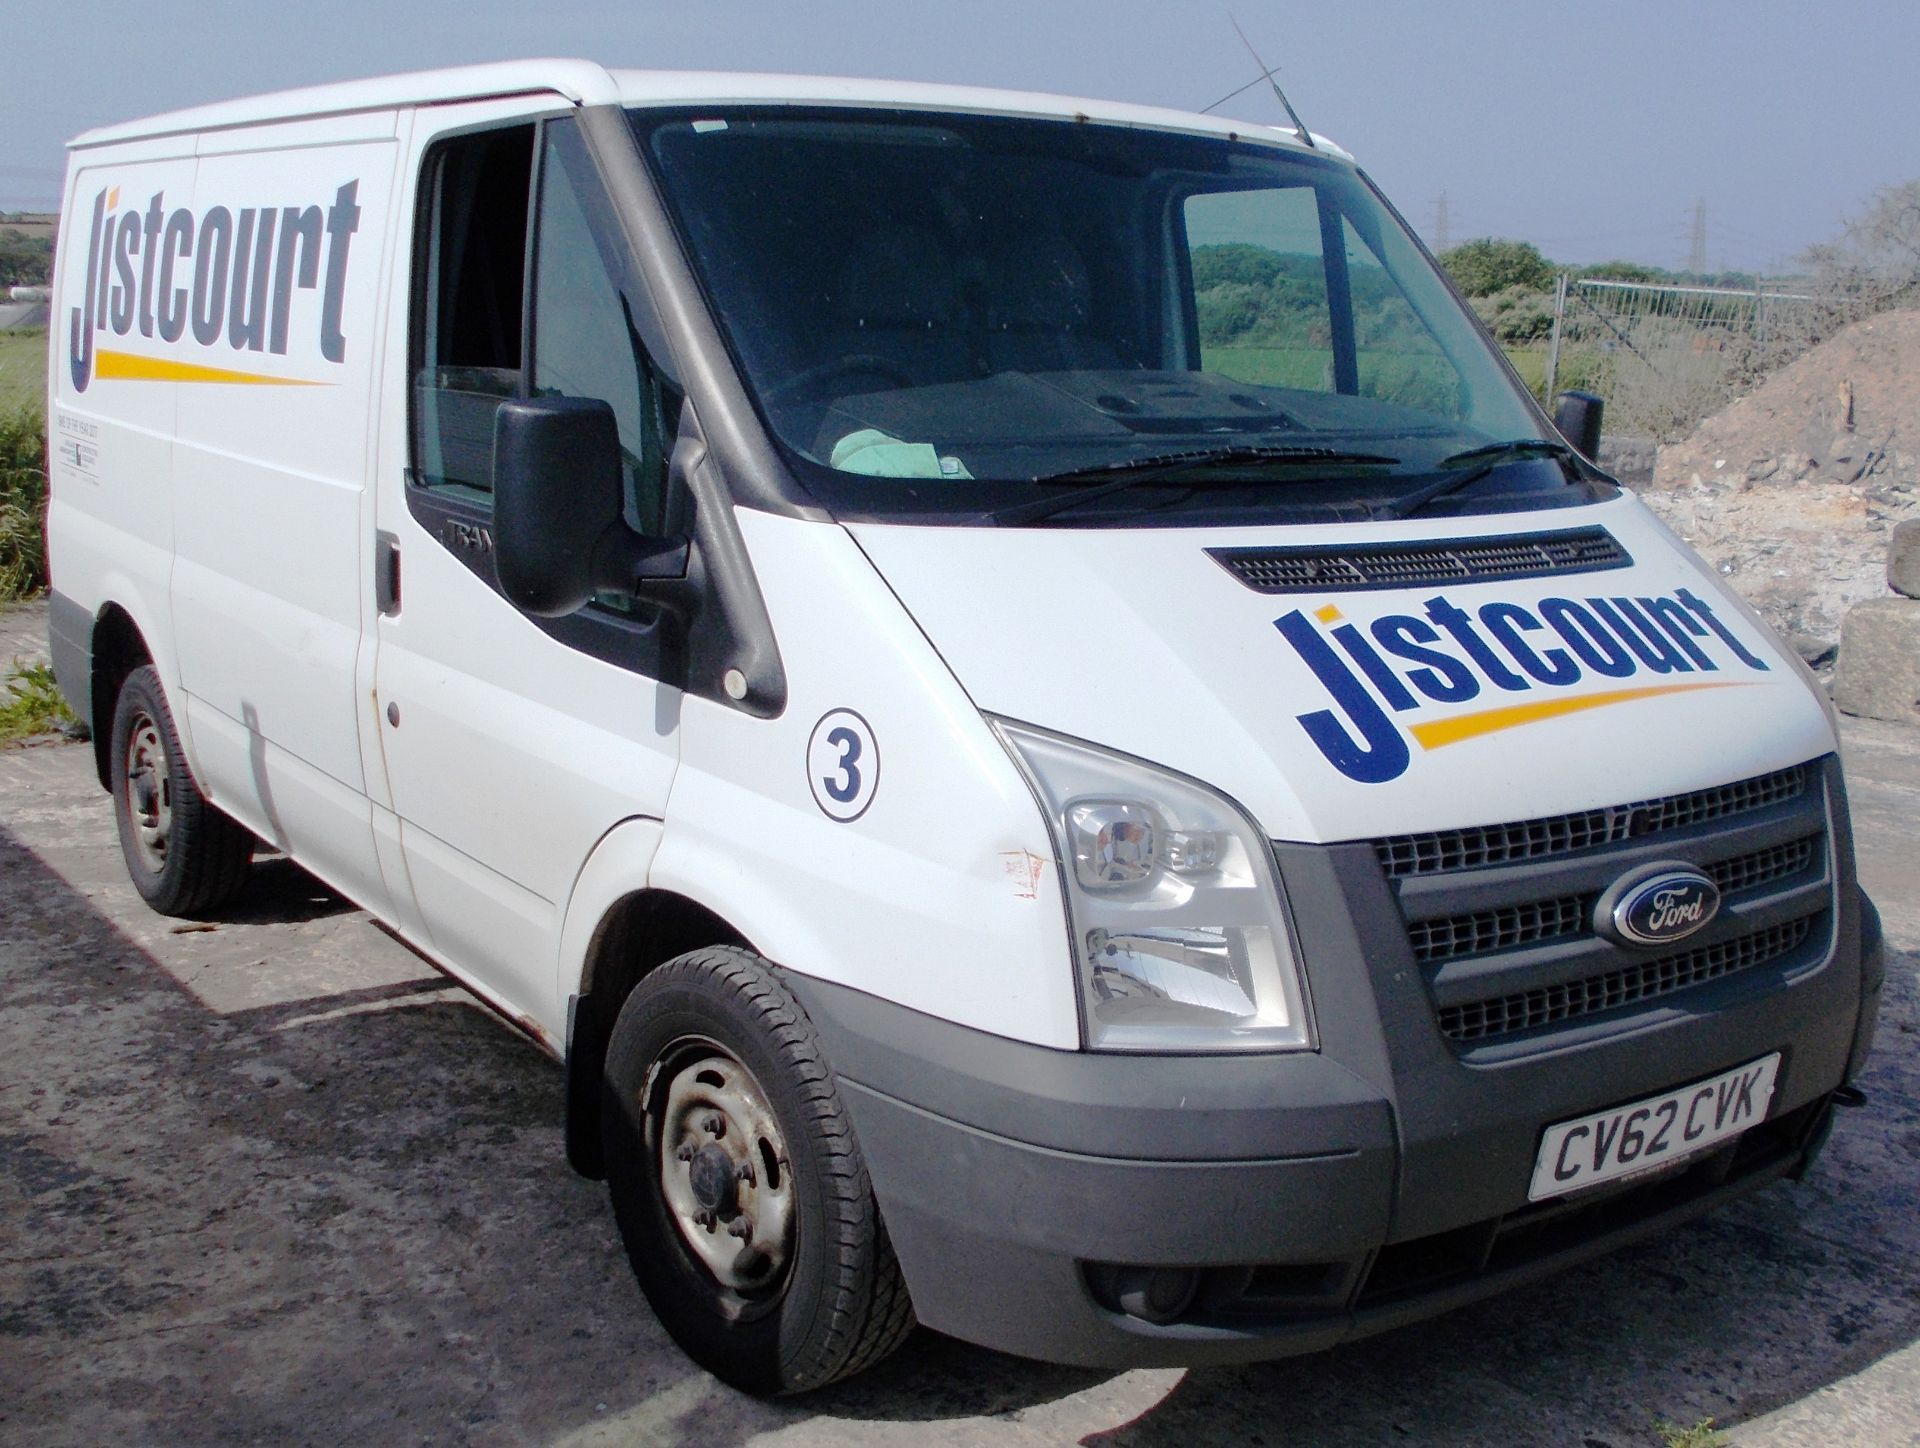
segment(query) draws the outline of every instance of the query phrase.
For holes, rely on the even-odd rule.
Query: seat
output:
[[[991,370],[1034,372],[1119,368],[1125,364],[1110,340],[1088,331],[1092,310],[1092,283],[1084,258],[1056,225],[1041,223],[1011,228],[995,251],[989,278],[987,352]]]
[[[895,224],[868,233],[859,240],[843,267],[833,304],[837,357],[844,359],[871,359],[865,368],[884,386],[925,385],[979,376],[963,325],[959,282],[952,254],[932,231],[919,225]],[[846,379],[860,377],[863,368],[850,360],[834,390],[844,393],[853,391]]]

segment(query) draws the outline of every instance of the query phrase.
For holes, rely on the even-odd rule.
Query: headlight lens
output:
[[[1311,1048],[1306,996],[1268,844],[1236,804],[1197,782],[1124,756],[1001,719],[994,726],[1042,800],[1064,869],[1089,1047],[1117,1051],[1285,1050]]]

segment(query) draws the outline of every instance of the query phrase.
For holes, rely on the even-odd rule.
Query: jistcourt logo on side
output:
[[[342,316],[350,248],[361,218],[356,178],[340,185],[326,204],[168,209],[164,191],[155,191],[145,205],[122,209],[119,186],[101,188],[93,204],[83,303],[70,309],[68,365],[75,390],[83,393],[95,379],[310,386],[329,379],[285,376],[244,366],[248,354],[309,356],[328,364],[343,364],[347,353]],[[157,340],[168,352],[131,351],[95,344],[97,333]],[[297,305],[296,292],[317,292],[319,306]]]

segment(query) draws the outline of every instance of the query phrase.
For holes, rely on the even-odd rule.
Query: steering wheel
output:
[[[874,354],[854,353],[830,359],[805,368],[766,387],[763,394],[767,402],[778,402],[803,392],[830,378],[864,372],[893,382],[899,387],[912,387],[916,381],[902,366]]]

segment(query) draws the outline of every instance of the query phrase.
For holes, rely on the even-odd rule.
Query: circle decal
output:
[[[808,745],[806,762],[809,786],[818,807],[831,819],[844,823],[858,819],[869,808],[878,786],[880,763],[878,747],[868,722],[854,710],[839,708],[824,714],[814,727]]]

